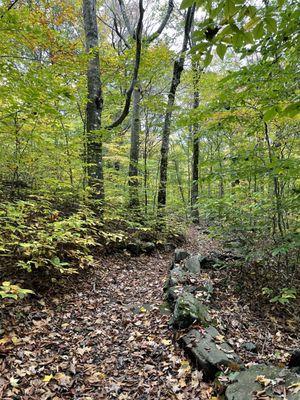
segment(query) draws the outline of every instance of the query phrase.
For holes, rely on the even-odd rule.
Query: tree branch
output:
[[[174,8],[174,2],[173,0],[169,0],[168,3],[168,8],[166,14],[156,32],[155,32],[148,37],[146,38],[146,42],[149,43],[156,39],[162,32],[166,26],[169,20],[171,15]]]
[[[122,112],[120,116],[113,123],[106,127],[106,129],[112,129],[116,127],[122,123],[128,114],[130,109],[131,99],[132,93],[137,82],[141,56],[142,42],[143,19],[144,15],[143,0],[139,0],[139,19],[136,30],[134,34],[136,42],[136,47],[135,62],[132,79],[131,84],[129,88],[126,93],[126,98],[124,107]]]
[[[135,34],[134,30],[131,25],[127,14],[126,11],[125,5],[123,0],[118,0],[119,5],[122,16],[127,30],[129,34],[132,38],[135,38]]]

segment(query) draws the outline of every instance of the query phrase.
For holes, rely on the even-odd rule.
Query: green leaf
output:
[[[243,45],[244,41],[244,37],[243,34],[239,33],[237,34],[235,34],[232,38],[232,43],[235,48],[238,48]]]
[[[285,107],[281,114],[281,115],[292,118],[297,118],[300,114],[300,102],[298,102],[290,104],[286,107]]]
[[[267,28],[267,30],[270,32],[276,32],[277,30],[277,23],[275,19],[271,17],[267,17],[266,16],[265,21]]]
[[[224,44],[220,43],[216,48],[216,51],[219,57],[223,60],[227,49],[227,46]]]
[[[256,25],[252,32],[255,39],[259,39],[263,37],[264,33],[264,28],[262,20],[261,22]]]
[[[225,0],[224,10],[224,14],[226,18],[228,18],[232,16],[235,12],[236,11],[235,2],[234,0]]]
[[[213,58],[212,54],[211,53],[207,53],[206,57],[204,61],[204,67],[210,66],[209,65],[211,62]]]
[[[244,28],[246,31],[251,29],[255,26],[257,25],[260,20],[260,18],[261,17],[255,16],[249,20],[244,26]]]
[[[184,9],[189,7],[193,5],[195,1],[193,0],[183,0],[180,6],[181,9]]]
[[[252,18],[254,18],[257,12],[257,10],[255,6],[251,5],[247,7],[246,14],[250,16]]]
[[[277,115],[280,110],[279,110],[278,106],[274,106],[270,108],[264,113],[264,121],[267,122],[273,119],[275,115]]]
[[[233,30],[231,25],[227,25],[219,31],[216,36],[216,37],[221,38],[227,35],[232,33],[233,31]]]

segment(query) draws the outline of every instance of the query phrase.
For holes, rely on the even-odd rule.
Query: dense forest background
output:
[[[79,268],[93,263],[91,250],[100,253],[110,248],[123,248],[135,241],[162,243],[173,235],[180,235],[191,222],[209,225],[212,236],[229,235],[251,264],[264,271],[261,286],[268,296],[278,295],[280,299],[296,297],[293,279],[299,259],[299,145],[299,94],[298,77],[299,37],[297,33],[298,11],[294,0],[252,2],[226,0],[215,3],[211,1],[140,1],[99,1],[21,0],[1,2],[0,83],[0,218],[0,250],[3,275],[13,271],[49,274],[77,272]],[[266,283],[275,270],[280,282],[275,291]]]
[[[299,120],[299,1],[288,0],[0,0],[0,398],[19,400],[75,399],[98,400],[167,400],[300,399],[300,331]]]

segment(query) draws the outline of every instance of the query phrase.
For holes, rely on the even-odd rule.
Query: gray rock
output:
[[[182,286],[183,285],[180,285],[176,286],[168,287],[165,293],[165,298],[168,302],[171,308],[173,309],[177,300],[181,294],[182,295],[184,292],[193,293],[199,289],[195,286],[190,285],[186,285]]]
[[[127,249],[133,256],[137,256],[141,255],[143,251],[142,246],[142,242],[138,240],[134,242],[132,242],[127,244]]]
[[[288,389],[288,387],[296,383],[299,383],[299,376],[286,369],[282,369],[278,367],[262,365],[254,365],[247,370],[240,372],[236,378],[236,382],[228,386],[225,396],[227,400],[251,400],[255,397],[255,392],[265,391],[264,395],[271,399],[283,399],[284,387],[286,391],[286,395],[285,399],[290,400],[300,400],[300,393],[293,393],[293,388]],[[261,383],[256,381],[258,376],[260,376],[264,379],[270,379],[271,381],[266,387]]]
[[[167,287],[178,286],[184,284],[188,281],[188,274],[179,266],[177,266],[171,270],[169,275],[169,279]]]
[[[148,254],[150,254],[155,251],[156,247],[156,245],[152,242],[146,242],[144,243],[143,244],[143,251]]]
[[[243,348],[248,351],[251,352],[257,352],[257,347],[255,343],[251,342],[246,342],[242,344],[242,348]]]
[[[175,249],[174,258],[175,263],[179,263],[185,259],[190,256],[190,253],[186,251],[183,249],[177,248],[179,249]]]
[[[174,304],[177,300],[180,294],[183,292],[184,288],[184,287],[180,285],[175,285],[177,286],[172,286],[167,288],[165,292],[165,298],[173,310],[174,307]]]
[[[175,305],[173,316],[171,323],[176,328],[187,328],[196,321],[205,326],[209,324],[210,318],[207,309],[203,304],[190,293],[184,291],[178,298]]]
[[[198,255],[195,255],[190,257],[185,260],[185,267],[190,273],[199,274],[200,274],[201,270],[201,265],[200,265],[202,257]]]
[[[204,330],[203,334],[197,330],[193,329],[181,339],[183,345],[185,349],[198,368],[202,369],[206,380],[214,379],[215,375],[221,368],[225,366],[233,370],[238,370],[242,367],[240,359],[228,343],[224,342],[220,343],[218,339],[223,338],[213,326],[210,326]]]

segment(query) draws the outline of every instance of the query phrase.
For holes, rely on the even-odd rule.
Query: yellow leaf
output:
[[[144,313],[147,312],[146,308],[142,307],[140,308],[140,312]]]
[[[20,339],[15,336],[11,338],[11,342],[12,341],[14,345],[18,345],[20,343]]]
[[[48,383],[49,382],[53,379],[53,375],[51,374],[49,375],[45,375],[43,379],[43,383],[44,382]]]
[[[296,394],[296,393],[300,392],[300,382],[296,382],[298,383],[295,383],[289,386],[288,389],[292,389],[292,393]]]
[[[59,380],[63,379],[67,376],[63,373],[56,373],[54,377],[54,379]]]
[[[181,360],[181,364],[183,368],[189,368],[190,366],[189,361],[185,360]]]
[[[10,380],[10,385],[13,387],[18,387],[19,383],[18,384],[18,379],[16,379],[13,377],[11,377]]]
[[[0,346],[5,344],[9,342],[10,340],[10,338],[6,336],[1,339],[0,340]]]
[[[266,378],[264,375],[260,375],[256,377],[256,381],[263,385],[264,387],[268,386],[271,382],[271,379]]]
[[[165,345],[166,346],[168,346],[172,344],[172,342],[173,341],[164,339],[160,341],[162,342],[161,343]]]
[[[97,383],[102,380],[106,378],[106,375],[100,372],[96,372],[87,379],[89,383]]]

